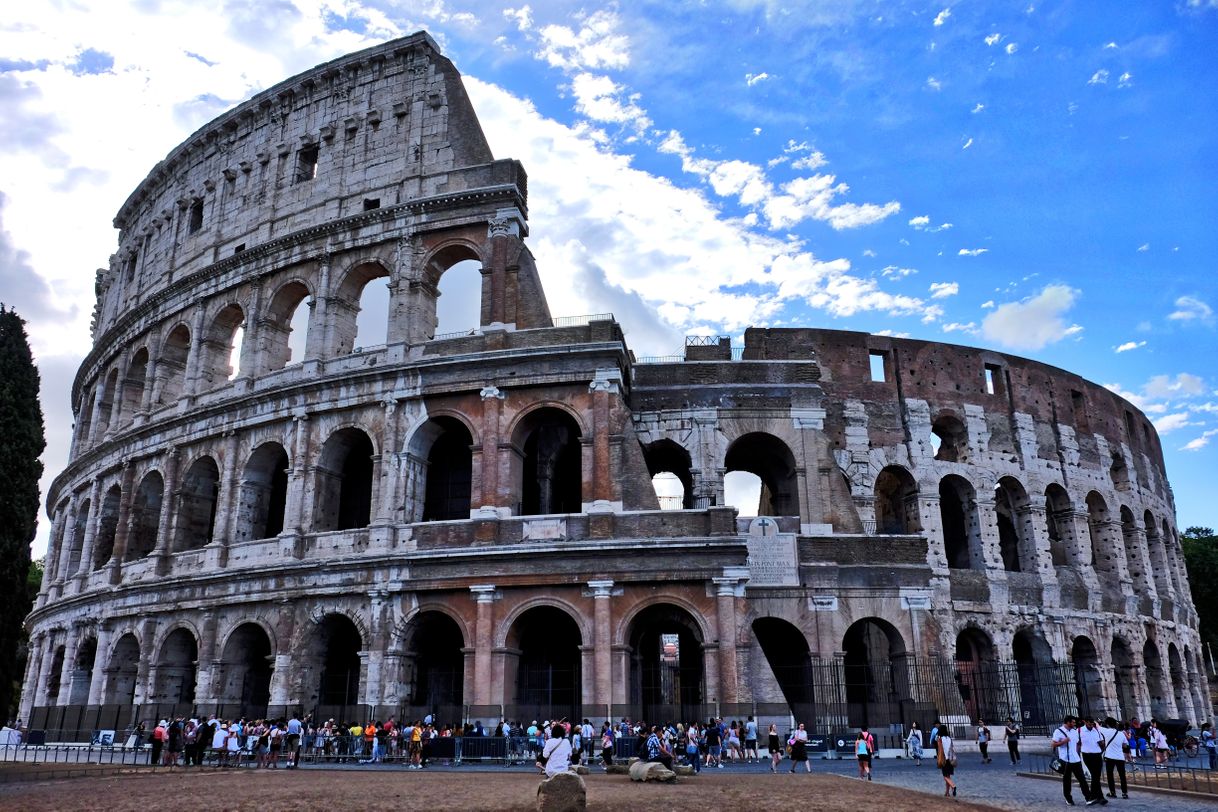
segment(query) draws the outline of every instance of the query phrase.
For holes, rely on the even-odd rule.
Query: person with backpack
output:
[[[871,759],[873,754],[872,741],[865,725],[857,735],[854,745],[854,749],[858,763],[859,778],[871,781]]]
[[[979,719],[977,726],[977,741],[983,765],[991,762],[988,752],[988,747],[992,737],[991,731],[985,724],[983,720]]]
[[[1126,771],[1126,761],[1129,750],[1129,739],[1124,729],[1113,718],[1109,717],[1104,720],[1101,730],[1105,737],[1105,748],[1103,752],[1103,759],[1106,770],[1109,789],[1108,798],[1116,798],[1113,771],[1119,772],[1122,797],[1128,799]]]
[[[957,760],[953,740],[946,730],[939,732],[939,727],[937,722],[933,732],[936,751],[936,765],[940,770],[945,782],[945,797],[950,796],[955,797],[957,793],[957,786],[953,778]]]

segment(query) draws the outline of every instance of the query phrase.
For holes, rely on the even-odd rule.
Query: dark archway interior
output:
[[[460,628],[453,619],[441,612],[422,612],[413,622],[409,648],[414,657],[414,684],[411,693],[412,704],[434,710],[442,708],[459,708],[463,705],[464,664],[465,656],[462,650],[465,644]]]
[[[270,700],[270,685],[273,671],[271,643],[265,629],[254,623],[245,623],[236,628],[226,641],[223,653],[225,680],[222,697],[227,701],[238,703],[247,715],[255,716],[263,713]]]
[[[941,515],[945,548],[949,568],[967,569],[971,567],[971,559],[969,547],[967,508],[965,501],[964,487],[953,477],[945,477],[940,483],[939,490]]]
[[[999,548],[1005,572],[1021,572],[1021,567],[1019,553],[1019,535],[1016,525],[1016,514],[1012,494],[1007,488],[1000,484],[995,491],[995,506],[999,539]]]
[[[1020,705],[1025,723],[1031,725],[1041,725],[1059,722],[1064,710],[1061,706],[1061,698],[1055,694],[1056,670],[1054,666],[1051,647],[1040,634],[1024,627],[1016,633],[1012,642],[1012,653],[1018,675],[1020,694]]]
[[[467,428],[458,420],[448,417],[441,417],[433,419],[442,432],[434,441],[428,454],[425,496],[422,521],[469,519],[470,514],[472,477],[472,438]]]
[[[1085,715],[1100,712],[1103,707],[1102,675],[1098,653],[1091,639],[1085,636],[1079,636],[1074,639],[1072,646],[1072,659],[1075,677],[1079,713]]]
[[[986,719],[996,720],[1000,718],[998,705],[1003,698],[1002,682],[996,666],[996,655],[992,641],[985,632],[975,628],[966,628],[957,636],[955,652],[956,678],[962,700],[971,720]]]
[[[1157,646],[1152,640],[1147,640],[1143,648],[1143,661],[1145,669],[1146,686],[1149,692],[1152,713],[1155,717],[1162,718],[1167,715],[1169,709],[1166,701],[1167,697],[1164,684],[1164,672],[1161,655]]]
[[[96,663],[97,641],[96,637],[89,637],[80,643],[77,650],[68,700],[69,705],[86,705],[93,671]]]
[[[744,435],[732,443],[725,457],[725,472],[742,471],[752,473],[761,480],[762,486],[758,516],[800,516],[797,475],[794,457],[787,445],[774,436],[759,432]]]
[[[903,468],[896,466],[889,466],[882,470],[875,480],[875,500],[876,532],[882,534],[902,534],[918,532],[917,509],[917,485],[911,474]]]
[[[1050,485],[1046,490],[1045,504],[1047,529],[1050,545],[1051,560],[1055,566],[1065,566],[1068,562],[1066,551],[1066,530],[1072,508],[1067,492],[1060,485]]]
[[[317,471],[317,496],[314,518],[314,528],[323,531],[356,529],[365,527],[370,523],[371,511],[374,448],[371,440],[365,432],[355,428],[345,428],[332,435],[324,445]]]
[[[753,632],[793,714],[798,718],[808,718],[808,711],[814,703],[813,676],[808,643],[803,633],[790,622],[775,617],[764,617],[755,620],[752,627]]]
[[[654,478],[657,474],[665,472],[674,474],[683,486],[682,509],[694,509],[694,500],[691,456],[688,451],[670,439],[661,439],[644,446],[643,453],[649,476]]]
[[[845,691],[850,726],[879,726],[903,721],[908,712],[909,684],[904,655],[905,645],[899,632],[885,621],[873,617],[856,621],[847,631],[843,639]]]
[[[177,538],[175,544],[177,550],[199,549],[212,541],[214,532],[219,488],[219,469],[212,457],[203,457],[193,463],[182,480],[177,521]]]
[[[242,540],[270,538],[279,535],[283,529],[287,495],[289,458],[283,446],[274,441],[259,446],[250,457],[241,486],[240,498],[241,504],[239,515],[243,517],[241,536]]]
[[[128,633],[119,639],[112,651],[108,668],[104,704],[132,704],[135,698],[138,667],[140,656],[140,645],[133,634]]]
[[[670,604],[656,604],[641,611],[631,622],[629,639],[632,650],[630,699],[640,707],[643,719],[660,721],[667,719],[699,717],[704,694],[704,654],[697,623],[684,609]]]
[[[93,553],[93,569],[97,570],[102,568],[112,557],[118,522],[118,515],[121,496],[121,491],[118,485],[114,485],[109,490],[101,506]]]
[[[66,648],[63,644],[55,648],[52,658],[50,672],[47,677],[47,694],[48,702],[52,704],[56,704],[61,684],[61,678],[65,656]]]
[[[185,629],[178,628],[167,637],[162,645],[157,665],[156,687],[155,696],[156,701],[177,705],[189,705],[194,702],[197,678],[198,645],[193,635]]]
[[[966,425],[954,415],[946,414],[938,417],[932,425],[932,434],[938,438],[938,448],[935,455],[935,460],[954,462],[967,462],[968,436]]]
[[[559,409],[542,409],[529,416],[528,433],[523,446],[524,463],[523,468],[521,515],[537,515],[581,512],[582,506],[582,469],[580,435],[578,426],[569,415]]]
[[[318,693],[319,704],[331,706],[350,706],[358,703],[360,690],[360,653],[363,643],[359,631],[350,619],[341,615],[327,615],[318,627],[318,638],[321,654],[321,670]]]
[[[566,612],[555,607],[541,606],[525,611],[513,625],[515,647],[520,651],[517,670],[517,703],[521,717],[576,718],[581,704],[581,635],[578,625]]]
[[[1137,714],[1136,695],[1136,681],[1140,680],[1140,676],[1133,664],[1132,651],[1129,645],[1124,639],[1114,636],[1111,648],[1111,656],[1119,704],[1120,718],[1126,720],[1131,718]]]
[[[156,547],[163,497],[163,480],[160,473],[153,471],[145,476],[138,487],[131,508],[131,519],[124,561],[133,561],[149,555]]]

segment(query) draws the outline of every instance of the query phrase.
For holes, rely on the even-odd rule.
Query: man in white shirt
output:
[[[1085,800],[1089,800],[1086,781],[1082,768],[1079,732],[1076,727],[1076,719],[1071,716],[1066,716],[1063,723],[1053,732],[1053,745],[1056,749],[1058,759],[1062,762],[1064,769],[1062,774],[1063,780],[1063,794],[1067,805],[1076,806],[1072,796],[1072,778],[1076,778],[1083,792]]]
[[[1106,745],[1107,736],[1097,725],[1093,718],[1085,717],[1083,727],[1079,729],[1080,749],[1082,759],[1090,776],[1090,787],[1085,787],[1088,805],[1106,805],[1107,801],[1103,796],[1101,785],[1101,778],[1103,762],[1103,750]]]
[[[542,751],[542,759],[544,763],[544,770],[547,778],[568,771],[572,752],[571,743],[563,734],[564,730],[561,725],[555,724],[551,729],[551,736],[546,742]]]
[[[1124,730],[1120,729],[1118,723],[1109,716],[1099,730],[1104,733],[1106,743],[1103,757],[1106,769],[1109,788],[1108,798],[1116,798],[1113,771],[1119,772],[1122,794],[1122,798],[1128,799],[1126,773],[1125,769],[1129,740]]]

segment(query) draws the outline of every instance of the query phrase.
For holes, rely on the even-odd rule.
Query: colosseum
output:
[[[179,712],[413,718],[429,711],[445,721],[574,717],[798,719],[817,731],[1020,717],[1031,730],[1071,711],[1203,720],[1211,707],[1160,441],[1144,413],[1112,392],[1059,368],[988,350],[836,330],[749,328],[739,348],[726,338],[687,338],[682,357],[636,358],[614,316],[553,317],[527,245],[528,177],[520,162],[493,157],[457,71],[424,32],[328,62],[256,95],[202,128],[160,161],[117,212],[118,250],[97,276],[92,346],[71,389],[76,420],[70,461],[46,496],[52,531],[44,584],[28,622],[31,644],[20,715],[34,729],[83,732]],[[440,277],[458,265],[480,281],[480,325],[458,333],[436,333]],[[369,316],[368,288],[387,288],[383,343],[365,347],[356,326]],[[728,503],[733,477],[756,484],[756,507]]]

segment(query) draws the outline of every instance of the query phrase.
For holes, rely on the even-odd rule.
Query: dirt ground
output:
[[[349,771],[323,770],[279,771],[137,772],[55,780],[0,783],[0,808],[7,810],[101,810],[121,812],[159,808],[205,808],[213,812],[232,810],[429,810],[532,810],[539,778],[526,773],[473,771],[413,772],[389,768],[383,771]],[[669,785],[632,783],[626,776],[586,775],[589,810],[678,810],[722,808],[737,810],[792,808],[837,812],[925,810],[942,804],[954,810],[980,810],[986,807],[830,775],[717,774],[686,778]]]

